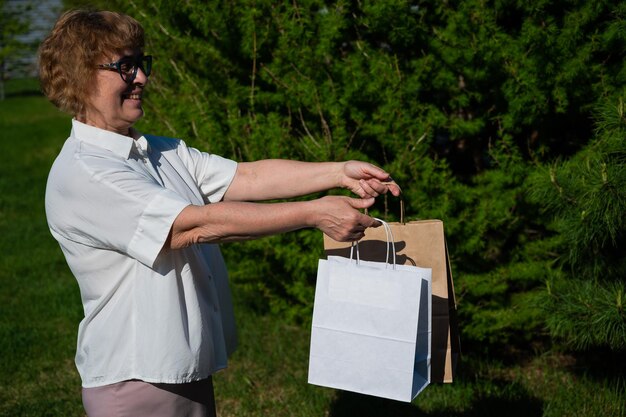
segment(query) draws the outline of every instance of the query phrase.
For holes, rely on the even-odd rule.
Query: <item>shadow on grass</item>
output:
[[[572,358],[569,363],[562,364],[563,367],[578,375],[584,375],[597,381],[626,381],[626,351],[613,351],[607,348],[598,348],[580,352],[571,352],[567,355]]]
[[[15,91],[7,92],[5,94],[5,99],[15,98],[20,97],[43,97],[43,93],[39,90],[30,89],[28,90]]]
[[[26,97],[43,96],[38,79],[33,77],[29,78],[21,78],[13,79],[5,81],[4,86],[5,99],[20,97]]]
[[[543,416],[543,403],[526,392],[520,397],[519,393],[520,385],[515,389],[518,393],[515,398],[508,398],[504,395],[496,393],[489,395],[480,395],[469,404],[463,405],[463,411],[458,411],[451,409],[440,409],[436,411],[424,411],[416,405],[343,391],[339,391],[336,400],[331,404],[329,417],[350,417],[354,416],[365,417],[485,417],[493,416],[522,417]],[[512,384],[509,382],[499,381],[503,384]]]

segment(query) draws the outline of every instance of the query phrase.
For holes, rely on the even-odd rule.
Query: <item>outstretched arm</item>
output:
[[[356,199],[340,196],[328,196],[320,199],[302,202],[269,203],[223,202],[201,206],[188,205],[174,221],[167,246],[173,249],[178,249],[197,243],[215,243],[250,239],[310,227],[317,228],[332,238],[339,241],[353,241],[362,238],[367,227],[375,227],[380,224],[372,218],[361,213],[359,209],[370,207],[374,203],[374,198]]]
[[[376,197],[389,191],[396,196],[400,194],[400,188],[385,171],[369,163],[358,161],[313,163],[288,160],[261,160],[256,162],[239,163],[236,174],[229,188],[224,197],[224,201],[257,201],[297,197],[334,188],[343,188],[348,189],[362,198]]]

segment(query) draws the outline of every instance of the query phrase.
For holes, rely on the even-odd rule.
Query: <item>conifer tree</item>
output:
[[[570,346],[580,349],[604,346],[617,350],[626,349],[626,118],[623,96],[618,98],[616,104],[609,100],[598,108],[596,136],[593,141],[569,160],[551,165],[531,177],[531,195],[554,219],[552,226],[561,238],[555,248],[561,256],[560,263],[563,272],[548,283],[548,296],[544,305],[547,324],[552,334],[562,338]]]
[[[560,269],[554,268],[554,253],[563,253],[564,229],[555,228],[559,218],[575,219],[567,211],[541,212],[543,197],[529,201],[526,180],[536,167],[560,157],[568,160],[587,145],[593,135],[592,108],[625,85],[624,67],[626,3],[617,0],[497,1],[470,0],[459,2],[391,0],[283,1],[267,0],[203,1],[140,0],[126,1],[111,0],[101,7],[116,7],[138,18],[147,29],[148,51],[156,57],[146,100],[146,129],[183,138],[194,146],[239,160],[279,157],[313,161],[355,158],[369,160],[386,168],[403,187],[408,219],[441,218],[445,223],[459,303],[464,344],[474,341],[476,347],[526,343],[536,337],[548,316],[535,308],[548,280],[577,268],[573,257]],[[317,260],[322,255],[320,235],[304,231],[252,242],[224,246],[237,292],[250,302],[302,320],[309,318]],[[399,203],[391,199],[381,199],[373,213],[397,220]],[[613,256],[592,261],[603,271],[618,267]],[[580,246],[579,256],[589,247],[605,250],[594,233],[592,243]],[[567,241],[585,242],[585,235]],[[547,229],[553,214],[557,220]]]

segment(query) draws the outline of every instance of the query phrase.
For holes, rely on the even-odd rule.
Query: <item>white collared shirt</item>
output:
[[[51,168],[46,189],[45,208],[51,233],[59,243],[69,266],[78,281],[85,315],[79,326],[76,363],[84,387],[95,387],[130,379],[140,379],[148,382],[181,383],[205,378],[227,365],[227,355],[235,348],[236,336],[226,268],[217,245],[196,245],[178,250],[163,248],[175,218],[188,205],[201,205],[221,201],[237,170],[236,162],[187,147],[182,140],[137,134],[136,140],[72,120],[72,132]]]

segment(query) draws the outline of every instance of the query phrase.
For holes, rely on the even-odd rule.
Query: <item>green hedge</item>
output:
[[[623,272],[618,252],[624,236],[623,211],[610,209],[598,215],[611,217],[610,239],[597,246],[595,218],[582,219],[553,208],[555,196],[549,192],[551,161],[561,158],[564,171],[587,162],[577,154],[585,152],[595,133],[593,109],[623,97],[625,84],[626,4],[618,1],[404,1],[400,0],[354,1],[185,1],[107,1],[139,19],[148,31],[148,50],[156,57],[143,129],[181,137],[197,147],[240,160],[283,157],[311,161],[357,159],[372,161],[388,169],[403,188],[408,218],[441,218],[445,223],[459,303],[463,340],[473,348],[523,344],[540,339],[558,302],[550,303],[546,283],[585,279],[591,292],[599,291],[598,276],[614,267]],[[310,315],[317,259],[321,256],[321,235],[315,231],[304,231],[253,242],[223,245],[237,293],[262,310],[269,309],[305,322]],[[618,254],[583,277],[576,272],[582,263],[567,257],[573,244],[581,254],[588,248],[609,249]],[[608,332],[590,345],[608,345],[624,321],[622,309],[606,326]],[[398,202],[386,197],[377,204],[375,214],[397,219]],[[622,157],[606,160],[606,173],[619,172],[614,186],[624,189]],[[571,343],[571,333],[552,323],[547,328]],[[619,200],[614,207],[623,209],[623,192],[610,196]],[[608,281],[624,283],[622,272]],[[544,189],[530,198],[529,190]]]

